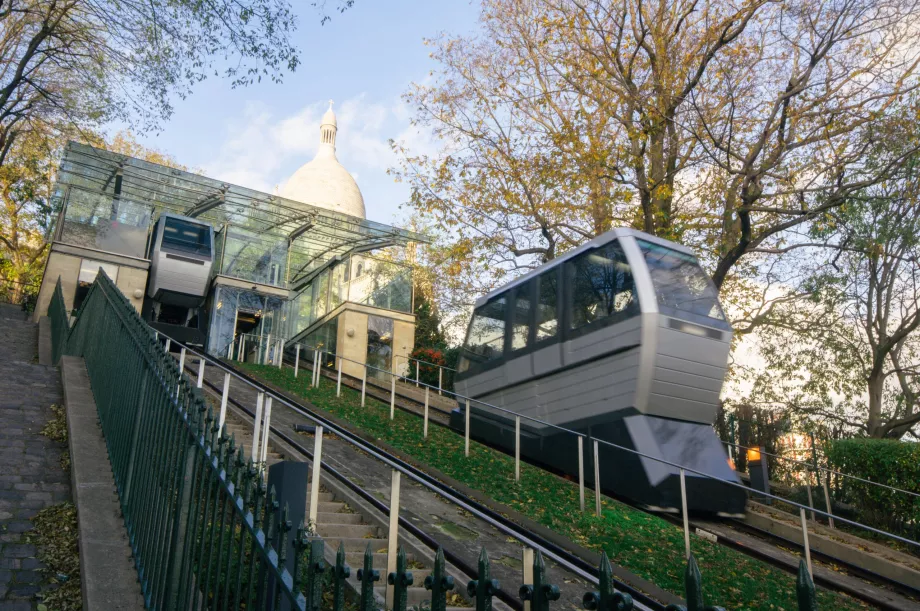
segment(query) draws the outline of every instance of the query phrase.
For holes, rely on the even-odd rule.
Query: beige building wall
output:
[[[91,251],[84,257],[52,250],[47,261],[33,318],[36,322],[42,316],[46,315],[59,276],[60,277],[65,305],[68,312],[72,311],[81,264],[84,258],[101,261],[117,267],[116,285],[140,313],[149,270],[125,265],[119,265]]]
[[[37,322],[41,316],[46,316],[48,309],[58,278],[61,277],[62,291],[67,311],[72,310],[75,291],[82,258],[52,251],[48,257],[33,318]]]
[[[367,330],[368,314],[346,309],[339,317],[337,327],[337,355],[343,357],[342,370],[344,374],[359,378],[363,376],[363,365],[366,361],[368,334]]]
[[[397,367],[397,371],[405,375],[408,370],[408,358],[414,348],[414,338],[415,324],[410,322],[397,321],[394,321],[393,356],[394,363]]]
[[[141,310],[149,271],[141,269],[124,266],[120,266],[116,282],[117,286],[139,313]]]

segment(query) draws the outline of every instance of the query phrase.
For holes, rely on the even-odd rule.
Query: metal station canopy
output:
[[[57,179],[57,196],[63,198],[67,187],[103,194],[151,207],[153,219],[163,210],[208,221],[217,229],[224,226],[251,233],[260,239],[282,242],[291,252],[291,284],[332,260],[353,252],[365,252],[390,246],[403,246],[410,242],[429,242],[426,237],[417,233],[213,179],[200,174],[176,169],[71,141],[67,144]]]

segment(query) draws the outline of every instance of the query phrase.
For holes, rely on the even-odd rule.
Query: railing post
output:
[[[267,459],[267,451],[270,429],[270,422],[272,403],[272,397],[268,396],[265,401],[264,412],[264,419],[262,429],[262,436],[260,462],[264,464]],[[267,474],[267,467],[265,467],[266,471]]]
[[[387,568],[387,575],[393,574],[397,569],[397,560],[396,556],[398,544],[398,536],[400,493],[400,471],[393,469],[391,472],[391,490],[389,512],[388,545]],[[386,601],[388,609],[394,609],[395,589],[395,584],[388,580],[388,585],[386,591]]]
[[[631,611],[633,607],[633,601],[631,596],[620,592],[615,589],[612,568],[607,553],[602,551],[601,561],[599,568],[599,591],[586,593],[582,600],[582,607],[588,611]]]
[[[307,570],[307,578],[305,598],[307,611],[320,611],[322,604],[322,590],[323,574],[326,568],[324,557],[324,543],[322,539],[315,537],[310,541],[310,558]]]
[[[580,511],[584,514],[585,508],[585,489],[584,466],[584,459],[583,438],[579,435],[577,438],[578,454],[578,466],[579,488],[579,493]]]
[[[395,413],[395,398],[396,376],[392,374],[391,379],[391,389],[390,408],[389,419],[394,421]]]
[[[390,592],[392,589],[392,602],[388,604],[388,608],[398,611],[406,611],[408,598],[407,588],[414,583],[414,578],[411,572],[407,570],[407,561],[405,551],[399,546],[396,556],[395,571],[388,573],[387,583],[388,601]]]
[[[478,578],[469,582],[467,586],[467,592],[469,596],[475,600],[476,611],[492,611],[492,597],[496,595],[500,589],[500,585],[498,581],[491,578],[490,564],[486,548],[482,547],[478,563]]]
[[[534,580],[534,549],[525,546],[522,551],[523,579],[522,585],[532,584]],[[525,600],[523,603],[524,611],[532,611],[532,606],[530,600]]]
[[[146,405],[146,393],[148,376],[142,376],[137,407],[134,419],[130,448],[129,459],[126,474],[123,506],[127,506],[130,499],[131,490],[135,466],[136,455],[140,429]]]
[[[267,338],[265,342],[265,350],[263,355],[261,365],[272,364],[268,362],[268,356],[271,351],[272,343],[271,338],[271,334],[268,334]]]
[[[279,340],[277,359],[277,365],[279,369],[283,369],[283,354],[285,342],[283,339]]]
[[[367,546],[364,556],[363,568],[358,570],[357,576],[358,580],[361,584],[360,602],[359,611],[376,611],[376,606],[374,594],[374,582],[379,581],[379,571],[373,569],[373,555],[370,542]],[[433,605],[431,611],[435,611]]]
[[[440,395],[442,394],[443,378],[443,367],[439,366],[438,383],[438,394]]]
[[[530,611],[549,611],[550,606],[549,603],[560,599],[560,594],[559,587],[546,583],[545,566],[541,552],[537,549],[534,562],[532,582],[523,584],[519,591],[519,597],[524,601],[530,601]]]
[[[515,480],[516,482],[520,481],[520,429],[521,425],[520,416],[516,414],[515,419]]]
[[[687,502],[685,472],[682,467],[680,470],[680,484],[682,508],[683,524],[685,548],[685,558],[691,558],[689,527]]]
[[[425,391],[424,403],[423,424],[423,438],[427,440],[428,429],[429,403],[430,387],[426,386]]]
[[[811,480],[811,472],[807,465],[805,468],[805,483],[807,492],[808,502],[811,512],[811,517],[812,521],[816,521],[816,516],[814,508]]]
[[[168,601],[167,608],[173,608],[180,593],[180,583],[182,579],[183,563],[186,545],[195,543],[186,539],[191,501],[191,493],[194,481],[195,463],[195,443],[183,443],[182,458],[179,464],[182,471],[177,498],[177,506],[178,514],[173,521],[171,537],[167,585]]]
[[[446,565],[443,550],[440,546],[437,551],[433,570],[432,574],[426,577],[424,583],[425,589],[431,591],[431,603],[430,607],[431,611],[446,611],[446,596],[449,591],[453,589],[454,583],[453,577],[446,574]]]
[[[204,357],[202,355],[199,359],[199,367],[197,379],[197,388],[202,389],[203,385],[205,366],[206,362]]]
[[[227,406],[229,395],[230,381],[231,377],[229,372],[224,374],[224,380],[221,401],[219,416],[218,435],[222,431],[225,421]]]
[[[184,366],[186,354],[186,348],[183,346],[180,350],[180,355],[178,367],[179,373],[178,377],[179,381],[176,388],[176,398],[178,399],[181,387],[181,384],[184,373]]]
[[[240,346],[237,353],[237,358],[238,362],[245,362],[245,348],[246,338],[244,334],[240,340]]]
[[[811,558],[807,525],[804,508],[800,508],[800,516],[803,538],[803,546],[805,554],[805,558],[809,575],[813,580],[813,572]]]
[[[336,388],[336,396],[339,397],[341,396],[342,370],[342,357],[338,357],[337,385]]]
[[[826,510],[828,515],[829,527],[833,529],[835,528],[832,508],[831,501],[829,493],[828,484],[829,474],[825,473],[824,477],[821,479],[822,483],[826,506]]]
[[[601,490],[599,459],[599,442],[595,439],[593,442],[594,474],[595,504],[596,516],[601,517],[602,513]]]
[[[336,563],[333,578],[334,582],[333,591],[333,611],[343,611],[344,607],[344,603],[345,581],[351,576],[351,570],[345,561],[345,553],[344,544],[340,542],[340,546],[336,555]]]
[[[315,532],[318,510],[318,502],[321,474],[323,426],[316,426],[312,464],[312,474],[310,494],[309,519],[309,527],[312,532]]]
[[[468,397],[465,402],[465,428],[464,451],[466,457],[470,456],[469,455],[470,441],[470,401]]]
[[[416,386],[419,387],[420,383],[420,361],[416,360]]]
[[[264,392],[259,392],[257,396],[256,408],[256,412],[254,420],[253,436],[251,452],[250,456],[254,462],[258,462],[258,457],[260,456],[259,449],[260,430],[264,399]]]
[[[367,366],[365,363],[363,370],[362,384],[361,393],[361,407],[365,407],[366,388],[367,376]]]
[[[314,386],[318,388],[319,387],[322,373],[322,363],[323,351],[319,349],[318,354],[318,358],[316,362],[315,373],[315,382]]]
[[[299,369],[300,349],[301,347],[299,343],[295,347],[295,356],[294,377],[297,378],[298,376]]]
[[[799,611],[818,611],[815,588],[809,567],[806,564],[805,560],[800,560],[796,583],[796,589],[798,608]]]

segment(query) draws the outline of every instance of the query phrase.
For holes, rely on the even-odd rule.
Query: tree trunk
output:
[[[867,425],[867,432],[870,437],[881,438],[885,436],[885,431],[881,421],[882,415],[881,411],[883,402],[884,378],[883,372],[879,370],[871,372],[867,380],[867,387],[869,398],[869,409]]]

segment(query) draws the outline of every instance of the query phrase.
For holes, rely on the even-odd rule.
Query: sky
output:
[[[300,50],[302,64],[280,84],[265,83],[232,90],[228,81],[214,78],[199,84],[190,98],[175,101],[175,113],[157,134],[137,134],[138,142],[173,156],[180,163],[216,179],[269,192],[282,185],[302,165],[312,159],[319,143],[319,122],[332,99],[338,122],[337,158],[355,178],[362,191],[369,220],[402,225],[406,215],[398,207],[408,199],[409,189],[386,174],[397,163],[388,143],[390,139],[407,143],[414,152],[435,151],[428,136],[410,125],[411,109],[401,98],[412,82],[424,82],[436,67],[423,40],[444,33],[456,35],[475,32],[479,5],[468,0],[359,0],[345,13],[332,12],[332,20],[321,26],[319,14],[308,0],[291,0],[300,22],[294,41]]]

